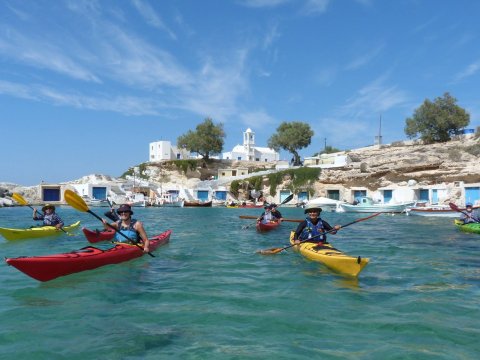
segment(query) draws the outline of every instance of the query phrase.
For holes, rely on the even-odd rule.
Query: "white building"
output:
[[[243,134],[243,145],[236,145],[231,152],[227,152],[223,153],[222,158],[228,160],[237,160],[250,161],[269,162],[278,161],[280,156],[275,150],[265,147],[255,147],[255,134],[249,127]]]
[[[155,142],[151,142],[149,146],[149,161],[175,160],[186,159],[190,158],[190,153],[184,149],[180,149],[175,146],[172,146],[170,141],[157,141]]]

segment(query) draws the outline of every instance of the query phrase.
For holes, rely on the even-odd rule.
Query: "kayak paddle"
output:
[[[304,240],[300,241],[301,242],[297,244],[293,244],[280,248],[273,248],[264,250],[260,250],[256,252],[263,255],[271,255],[276,254],[282,251],[299,244],[310,241],[314,238],[336,231],[337,230],[333,229],[328,231],[327,231],[317,235],[309,239]],[[382,212],[378,212],[370,216],[363,218],[358,219],[344,225],[341,225],[341,228],[343,228],[358,222],[364,221],[379,215]]]
[[[292,200],[294,195],[292,194],[291,193],[288,197],[283,200],[279,206],[280,206]],[[254,225],[255,224],[256,226],[256,221],[253,225],[253,223],[246,226],[242,227],[242,229],[247,229]],[[244,217],[240,216],[240,218],[247,219],[245,218],[258,219],[258,217],[253,216],[249,217],[245,216]],[[284,221],[286,220],[281,220]]]
[[[77,194],[71,190],[67,189],[64,193],[64,197],[66,202],[71,206],[77,210],[83,212],[88,212],[99,220],[103,222],[102,218],[101,218],[96,214],[90,210],[88,206],[82,198]],[[138,247],[143,250],[143,247],[131,239],[119,230],[114,227],[108,223],[105,224],[117,232],[126,239],[133,243]],[[151,252],[147,252],[150,256],[155,257]]]
[[[33,210],[35,210],[27,201],[21,194],[17,193],[13,193],[12,196],[13,200],[14,200],[18,203],[23,206],[23,205],[27,206]],[[66,234],[70,236],[74,236],[74,235],[66,231],[62,228],[58,228]],[[40,211],[37,210],[38,213],[43,216],[44,214]]]
[[[458,206],[451,202],[450,201],[449,205],[452,210],[459,212],[463,214],[469,218],[471,218],[475,223],[479,223],[480,221],[476,220],[476,218],[466,212],[462,211]]]

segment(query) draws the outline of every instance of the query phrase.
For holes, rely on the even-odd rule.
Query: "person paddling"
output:
[[[33,220],[37,221],[42,219],[44,227],[45,226],[53,226],[57,229],[59,230],[64,226],[64,222],[63,221],[55,212],[55,206],[51,204],[47,204],[42,207],[43,214],[39,214],[36,208],[33,209]]]
[[[278,221],[280,220],[272,214],[272,206],[270,205],[268,205],[264,207],[264,211],[265,210],[257,219],[257,221],[261,221],[264,224],[271,222]]]
[[[299,224],[295,232],[294,239],[296,244],[299,244],[301,242],[312,242],[321,244],[327,242],[326,232],[332,231],[331,234],[336,234],[337,230],[341,229],[341,225],[336,225],[333,227],[327,222],[319,217],[322,209],[316,205],[310,204],[305,207],[304,213],[308,215],[304,221]]]
[[[133,212],[130,205],[124,204],[117,209],[117,213],[121,219],[109,225],[118,230],[119,230],[125,235],[129,238],[135,243],[143,243],[143,249],[145,253],[149,253],[149,240],[145,230],[143,226],[142,222],[132,218]],[[115,242],[121,242],[132,243],[127,240],[116,231],[115,238]],[[105,229],[109,228],[105,219],[102,219]]]
[[[472,223],[476,223],[480,222],[480,217],[478,213],[479,212],[473,210],[473,204],[471,203],[467,203],[466,206],[466,212],[462,212],[460,219],[465,224]]]

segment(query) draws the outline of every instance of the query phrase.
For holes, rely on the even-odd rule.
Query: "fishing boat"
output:
[[[273,230],[279,227],[281,223],[281,221],[277,221],[271,221],[264,223],[261,221],[257,221],[256,226],[256,230],[260,232],[265,232]]]
[[[80,220],[70,225],[65,226],[60,230],[53,226],[40,226],[22,229],[10,228],[0,228],[0,234],[7,240],[18,240],[34,238],[38,238],[52,236],[56,236],[64,234],[70,231],[76,229],[80,224]]]
[[[183,207],[184,205],[184,200],[179,199],[177,195],[169,192],[165,192],[160,194],[160,196],[156,197],[154,206],[163,207]]]
[[[145,254],[140,246],[122,243],[116,243],[113,247],[103,250],[92,246],[88,246],[78,250],[67,253],[28,257],[24,256],[15,258],[5,258],[6,263],[16,268],[27,275],[39,281],[48,281],[62,276],[93,269],[107,265],[120,263],[141,257]],[[168,243],[171,233],[171,229],[149,239],[151,252],[160,246]]]
[[[212,201],[204,201],[197,200],[193,201],[184,201],[184,207],[212,207]]]
[[[480,234],[480,223],[470,223],[464,224],[462,220],[456,219],[454,221],[455,226],[460,230],[464,232],[471,233]]]
[[[407,215],[423,216],[442,217],[447,217],[454,218],[459,216],[459,211],[453,210],[450,206],[446,205],[432,205],[430,206],[423,206],[409,207],[405,210]],[[463,208],[458,210],[465,211],[467,210]]]
[[[324,211],[336,211],[336,210],[342,202],[341,201],[328,198],[324,197],[318,197],[308,201],[306,204],[300,207],[304,207],[308,205],[315,205],[320,207]]]
[[[91,230],[84,227],[83,226],[82,231],[87,239],[90,243],[96,243],[98,242],[111,240],[114,238],[115,234],[115,230],[111,229],[105,229],[97,230],[99,229]]]
[[[394,204],[390,203],[378,203],[374,202],[372,198],[368,197],[360,197],[358,204],[352,205],[354,204],[340,203],[341,212],[371,213],[379,213],[377,212],[386,213],[400,213],[405,212],[407,207],[411,206],[416,203],[413,201]]]
[[[335,248],[330,243],[323,243],[322,245],[318,245],[318,243],[305,242],[298,245],[293,246],[293,248],[306,258],[310,260],[318,262],[337,273],[354,277],[357,277],[363,269],[369,263],[369,258],[356,257],[350,256]],[[294,245],[294,231],[292,231],[290,235],[290,244]]]

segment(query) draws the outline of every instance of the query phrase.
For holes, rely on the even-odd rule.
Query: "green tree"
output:
[[[177,140],[177,146],[184,148],[191,152],[196,152],[206,160],[208,160],[211,155],[220,154],[223,148],[225,135],[222,123],[215,125],[211,118],[206,118],[203,123],[196,126],[196,131],[189,130],[186,134],[179,136]]]
[[[451,139],[451,135],[456,135],[460,133],[461,129],[468,125],[470,121],[470,114],[456,104],[457,99],[453,97],[447,92],[442,97],[438,97],[432,102],[426,99],[422,105],[414,111],[413,117],[406,118],[405,134],[410,138],[414,138],[420,135],[420,137],[426,144],[438,142],[445,142]]]
[[[294,160],[294,165],[300,165],[301,161],[297,150],[307,147],[311,142],[311,138],[313,137],[314,133],[309,124],[301,122],[283,122],[278,127],[275,134],[272,135],[268,141],[268,146],[276,151],[283,149],[293,154]]]

